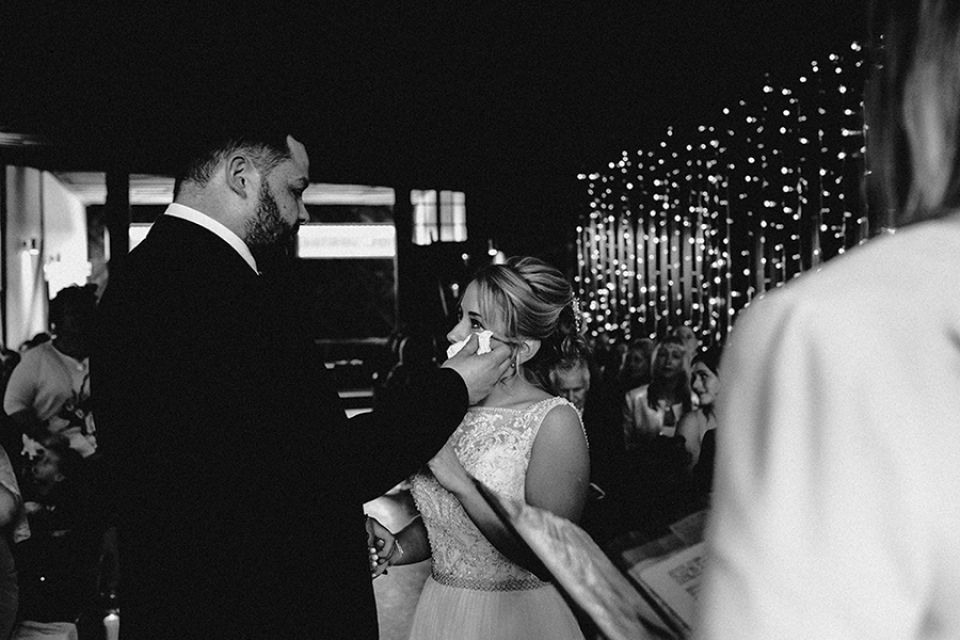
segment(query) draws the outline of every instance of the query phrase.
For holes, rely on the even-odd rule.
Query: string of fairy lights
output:
[[[860,44],[853,43],[847,52],[813,62],[806,73],[785,83],[766,76],[756,96],[722,109],[712,122],[684,132],[670,127],[656,148],[623,153],[603,170],[578,177],[585,182],[590,204],[577,229],[578,271],[576,280],[589,334],[625,340],[662,335],[666,328],[687,323],[706,345],[725,341],[736,315],[754,299],[867,239],[871,233],[863,193],[864,167],[863,92],[866,66]]]

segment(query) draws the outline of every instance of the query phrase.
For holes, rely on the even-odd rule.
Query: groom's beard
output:
[[[246,232],[244,240],[257,262],[258,269],[263,273],[282,266],[293,258],[293,242],[297,234],[299,225],[287,222],[280,214],[279,208],[268,184],[264,181],[261,185],[258,196],[258,204],[254,219],[247,221],[245,226]]]

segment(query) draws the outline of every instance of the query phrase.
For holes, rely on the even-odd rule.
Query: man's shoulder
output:
[[[101,301],[108,300],[124,289],[141,289],[147,280],[163,278],[173,264],[171,259],[172,253],[164,248],[168,241],[162,237],[164,224],[157,222],[143,241],[134,248],[115,265],[111,263],[110,272],[110,277]]]
[[[128,263],[146,265],[160,261],[179,263],[217,254],[216,248],[224,244],[214,233],[192,222],[168,215],[159,215],[146,237],[124,258],[124,265]]]
[[[144,299],[147,303],[165,295],[175,298],[188,297],[190,291],[203,290],[215,285],[209,283],[212,276],[220,274],[215,286],[222,286],[229,278],[228,273],[244,275],[242,261],[230,261],[217,251],[219,242],[208,232],[188,222],[173,218],[159,221],[143,241],[129,253],[112,272],[100,304],[108,307],[119,301],[126,306],[133,299]]]
[[[134,251],[127,255],[119,265],[111,265],[111,273],[97,308],[101,322],[117,314],[136,314],[141,311],[145,311],[154,294],[154,282],[163,271],[164,266],[161,262],[151,258],[137,247]]]
[[[56,356],[51,342],[49,340],[30,348],[23,352],[17,366],[23,369],[40,366],[43,363],[49,361]]]

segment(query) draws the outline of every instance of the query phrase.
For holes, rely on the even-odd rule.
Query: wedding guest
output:
[[[689,485],[687,492],[678,492],[678,499],[684,500],[691,504],[691,511],[709,506],[712,489],[715,462],[717,425],[716,410],[717,402],[721,389],[719,370],[720,348],[715,346],[698,354],[694,359],[691,369],[692,389],[699,399],[698,406],[683,416],[678,426],[677,435],[682,438],[688,457]]]
[[[676,327],[671,331],[671,335],[678,337],[682,340],[686,348],[689,360],[692,360],[700,350],[700,340],[692,328],[686,325],[681,325]]]
[[[68,439],[72,447],[86,457],[96,452],[96,441],[89,376],[89,357],[92,326],[97,304],[95,289],[91,286],[71,286],[61,290],[50,303],[49,317],[53,338],[23,352],[20,361],[12,371],[4,396],[4,410],[10,417],[11,423],[22,433],[25,453],[32,456],[37,452],[39,442],[52,434],[61,434]]]
[[[90,486],[84,474],[85,463],[66,438],[59,434],[45,438],[38,456],[33,460],[21,485],[23,493],[23,507],[29,523],[30,536],[14,546],[20,593],[19,618],[42,622],[76,622],[96,601],[100,543],[105,524],[97,521],[91,500]]]
[[[621,397],[631,390],[650,383],[653,354],[657,343],[649,338],[640,338],[628,344],[614,382],[615,388]]]
[[[176,638],[378,638],[377,613],[367,566],[368,531],[362,505],[388,491],[434,455],[461,421],[469,403],[482,400],[508,367],[508,348],[500,344],[489,354],[477,355],[477,339],[422,379],[391,406],[348,419],[308,327],[304,286],[289,252],[300,223],[308,219],[302,196],[311,181],[307,148],[290,133],[251,126],[239,131],[211,129],[198,138],[178,174],[173,202],[156,221],[145,239],[112,270],[102,300],[92,368],[101,440],[110,464],[104,480],[117,511],[121,563],[124,636],[141,640]]]
[[[467,286],[459,308],[460,320],[447,336],[452,344],[483,329],[511,347],[512,369],[485,399],[471,407],[459,428],[425,470],[413,478],[413,493],[422,516],[398,533],[389,555],[390,564],[404,564],[432,558],[432,572],[423,589],[412,624],[411,640],[516,638],[554,640],[584,637],[573,614],[556,587],[535,572],[540,569],[478,490],[474,477],[505,498],[520,500],[576,522],[585,506],[590,473],[587,443],[575,406],[549,393],[549,373],[560,359],[573,357],[584,347],[571,289],[559,271],[534,258],[511,258],[504,264],[488,266]]]
[[[588,347],[604,380],[610,385],[614,385],[623,362],[623,356],[627,349],[627,345],[611,336],[601,328],[596,336],[588,337]]]
[[[12,547],[30,536],[30,531],[26,516],[22,507],[22,498],[16,472],[5,450],[0,447],[0,640],[8,640],[15,628],[19,606],[19,590],[17,572]]]
[[[674,436],[679,418],[691,409],[693,402],[689,385],[689,368],[686,346],[681,337],[667,336],[660,341],[654,350],[651,379],[650,383],[631,390],[625,394],[622,421],[626,450],[636,449],[644,439],[651,439],[659,435]]]
[[[701,352],[693,359],[691,367],[691,388],[699,400],[697,408],[683,415],[677,428],[677,435],[684,438],[685,448],[690,454],[691,467],[697,465],[700,459],[701,447],[705,437],[717,427],[715,404],[720,391],[719,364],[719,349],[713,349],[706,352]]]
[[[687,505],[689,457],[682,438],[676,436],[676,426],[682,416],[694,408],[695,396],[689,388],[689,362],[685,345],[679,337],[668,335],[660,340],[654,352],[651,382],[627,393],[622,402],[622,428],[627,458],[624,490],[630,497],[624,501],[624,525],[631,530],[642,530],[651,535],[661,535],[663,527],[683,515]]]
[[[591,491],[580,524],[599,544],[623,532],[621,506],[626,497],[622,490],[627,471],[618,404],[618,395],[610,389],[603,379],[589,354],[578,354],[561,360],[551,369],[550,377],[555,393],[571,402],[580,412],[589,444]]]
[[[549,374],[552,387],[557,395],[566,399],[575,406],[582,417],[591,388],[594,388],[593,381],[593,370],[584,356],[559,361],[551,370]]]
[[[16,458],[20,456],[16,455],[22,450],[23,443],[20,429],[5,411],[0,411],[0,445],[5,451],[13,453]],[[19,363],[21,357],[20,352],[0,347],[0,397],[4,397],[8,383],[13,371]]]
[[[703,587],[699,637],[707,640],[793,638],[895,640],[960,637],[960,470],[958,466],[960,399],[960,187],[960,12],[954,0],[893,1],[875,8],[879,34],[866,101],[868,130],[866,154],[881,211],[892,212],[897,232],[877,237],[753,303],[736,325],[723,361],[724,390],[718,413],[721,426],[713,511],[707,534],[709,559]]]

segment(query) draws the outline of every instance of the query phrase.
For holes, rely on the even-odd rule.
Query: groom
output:
[[[178,178],[174,202],[158,219],[146,239],[115,269],[102,299],[91,366],[101,448],[110,464],[104,490],[119,521],[124,636],[138,640],[163,639],[378,638],[377,617],[367,558],[363,503],[379,496],[430,459],[461,420],[468,405],[484,397],[508,366],[506,346],[476,356],[476,338],[464,351],[421,380],[412,394],[379,411],[348,419],[301,317],[305,308],[277,254],[292,243],[300,223],[308,220],[301,196],[309,183],[309,159],[305,146],[291,136],[248,132],[216,136],[189,159]]]

